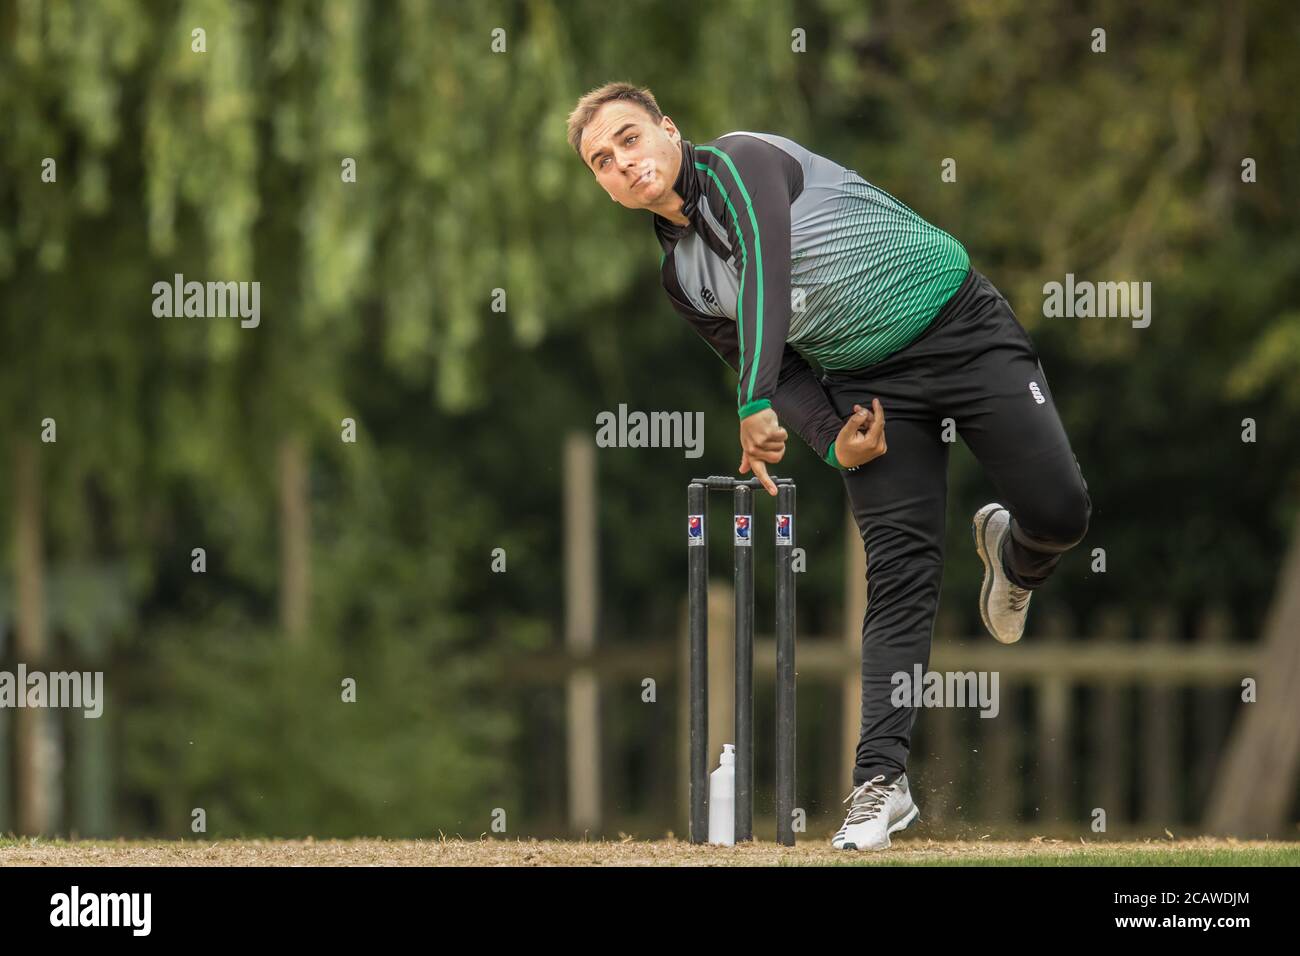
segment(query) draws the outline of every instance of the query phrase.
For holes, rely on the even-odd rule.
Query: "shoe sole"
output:
[[[887,834],[887,840],[889,835],[907,828],[912,823],[919,819],[919,807],[913,805],[911,811],[888,829]],[[843,850],[858,850],[857,844],[852,843],[845,843],[839,848]],[[888,848],[891,844],[887,842],[884,848]]]
[[[985,567],[985,573],[981,589],[979,608],[983,622],[988,632],[1000,643],[1008,645],[1019,641],[1020,635],[1011,641],[1004,641],[997,633],[991,622],[988,612],[988,604],[996,573],[993,567],[991,558],[985,546],[985,531],[988,523],[997,512],[1006,509],[996,504],[990,504],[981,508],[974,517],[972,527],[977,552]]]

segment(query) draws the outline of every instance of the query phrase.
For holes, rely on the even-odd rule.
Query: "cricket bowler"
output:
[[[1021,639],[1032,593],[1047,581],[1063,554],[1084,539],[1092,510],[1087,485],[1058,415],[1035,345],[997,289],[972,266],[962,244],[856,173],[778,134],[737,131],[697,145],[685,139],[648,90],[629,83],[610,83],[583,95],[568,119],[568,141],[611,200],[629,209],[650,211],[662,254],[661,281],[673,307],[736,373],[741,473],[752,471],[772,496],[777,493],[766,467],[782,460],[789,425],[827,465],[841,472],[866,553],[868,598],[862,637],[862,716],[847,817],[831,843],[844,850],[884,850],[893,834],[920,817],[905,775],[916,708],[893,706],[891,675],[927,669],[943,570],[948,453],[942,421],[950,419],[997,489],[999,501],[980,508],[973,518],[974,544],[985,570],[979,601],[982,620],[994,639],[1009,645]]]

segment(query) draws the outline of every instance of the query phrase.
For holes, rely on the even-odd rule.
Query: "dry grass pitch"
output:
[[[348,840],[77,841],[51,841],[0,837],[0,866],[418,866],[540,867],[545,866],[819,866],[838,865],[1043,866],[1300,866],[1300,843],[1201,838],[1180,840],[1127,842],[1072,842],[1040,838],[1018,841],[973,840],[969,841],[898,840],[890,850],[878,853],[834,851],[825,840],[807,839],[792,849],[765,842],[730,848],[693,846],[682,840],[546,841],[486,837],[480,840],[437,838],[429,840],[352,839]]]

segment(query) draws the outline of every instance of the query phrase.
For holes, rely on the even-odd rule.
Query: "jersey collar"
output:
[[[695,149],[692,143],[684,137],[680,141],[681,153],[681,163],[678,175],[673,187],[674,191],[683,198],[682,214],[691,221],[691,225],[679,225],[657,214],[653,215],[654,224],[657,237],[665,254],[684,236],[694,228],[697,207],[702,192],[697,171],[695,167]]]

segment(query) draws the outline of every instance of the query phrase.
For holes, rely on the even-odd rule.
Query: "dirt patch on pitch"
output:
[[[52,841],[8,840],[0,842],[0,866],[512,866],[746,866],[884,864],[1126,865],[1217,862],[1218,857],[1231,864],[1296,865],[1300,860],[1300,845],[1288,843],[1201,838],[1175,841],[1103,842],[1090,843],[1043,839],[1016,841],[897,841],[892,849],[879,853],[847,853],[833,850],[823,841],[808,841],[790,849],[763,842],[732,848],[694,846],[679,840],[641,841],[544,841],[497,838],[473,841],[457,839],[409,840],[225,840],[165,842]]]

